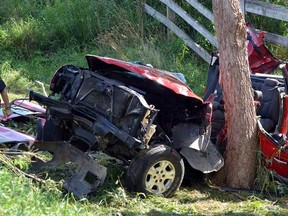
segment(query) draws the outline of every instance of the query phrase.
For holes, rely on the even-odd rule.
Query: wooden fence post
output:
[[[245,0],[239,0],[240,4],[240,6],[243,16],[244,21],[245,19]]]
[[[166,15],[169,20],[174,23],[175,23],[176,15],[176,13],[167,6],[166,9]],[[167,38],[168,40],[172,39],[174,35],[173,32],[171,32],[167,27]]]
[[[141,13],[141,21],[140,25],[141,33],[141,39],[144,40],[145,31],[144,28],[144,23],[146,18],[145,17],[145,11],[143,6],[146,4],[146,0],[141,0],[140,3],[141,8],[140,6],[141,10],[142,8]]]

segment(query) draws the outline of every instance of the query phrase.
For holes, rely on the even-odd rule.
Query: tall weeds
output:
[[[0,10],[0,64],[2,76],[7,80],[12,89],[17,89],[16,94],[23,93],[33,86],[37,79],[47,84],[55,69],[62,64],[68,63],[85,65],[84,55],[88,53],[108,56],[130,61],[139,60],[167,70],[182,72],[187,75],[189,83],[198,94],[202,94],[205,83],[207,67],[203,66],[203,62],[197,58],[181,40],[175,37],[167,38],[167,32],[163,25],[143,12],[142,2],[146,2],[164,14],[166,13],[166,6],[159,1],[147,0],[113,0],[109,1],[101,0],[94,1],[88,0],[13,0],[2,0]],[[210,51],[216,49],[177,16],[176,23],[205,48]],[[191,6],[189,8],[186,0],[176,1],[190,14],[198,16]],[[212,23],[203,17],[199,17],[199,22],[213,31]],[[287,24],[280,23],[277,27],[279,33],[287,34]],[[287,50],[273,47],[276,56],[286,56]],[[267,31],[275,25],[273,21],[269,20],[263,24]],[[211,2],[201,0],[207,7],[211,7]],[[275,0],[275,3],[285,4],[285,0]],[[261,18],[248,18],[253,19],[261,24]]]
[[[17,0],[12,2],[8,0],[2,0],[0,12],[4,15],[1,20],[0,42],[0,52],[8,51],[21,58],[28,59],[34,57],[36,51],[49,52],[54,52],[61,48],[70,47],[74,45],[85,47],[93,42],[96,42],[98,35],[103,34],[110,31],[114,28],[123,25],[122,21],[126,20],[137,22],[139,15],[136,13],[138,4],[137,1],[108,1],[100,0],[96,1],[84,0],[55,0],[45,1],[41,0],[27,1],[23,1]]]

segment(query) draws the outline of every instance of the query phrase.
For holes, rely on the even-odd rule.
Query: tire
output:
[[[136,192],[143,192],[147,194],[151,194],[162,195],[165,197],[169,197],[173,196],[180,186],[183,180],[184,174],[184,163],[180,155],[173,149],[165,145],[160,145],[148,150],[139,153],[136,157],[132,159],[131,163],[127,169],[125,183],[128,190]]]
[[[189,163],[186,159],[184,159],[185,173],[184,180],[183,178],[182,186],[186,187],[190,187],[196,185],[200,185],[205,184],[205,177],[206,175],[202,172],[191,167]]]

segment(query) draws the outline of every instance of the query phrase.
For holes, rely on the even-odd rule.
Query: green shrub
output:
[[[2,9],[4,16],[1,20],[0,42],[0,52],[8,51],[12,53],[17,57],[28,59],[34,57],[36,52],[39,50],[43,52],[54,52],[61,48],[73,46],[86,47],[97,39],[98,35],[110,32],[113,28],[124,25],[123,21],[128,23],[132,20],[134,24],[139,21],[139,5],[138,1],[107,1],[101,0],[97,1],[83,0],[63,0],[45,1],[41,0],[27,1],[12,1],[4,0]]]

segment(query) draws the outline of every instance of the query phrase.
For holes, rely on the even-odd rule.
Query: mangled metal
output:
[[[217,151],[216,147],[210,142],[211,106],[211,101],[205,102],[199,97],[183,82],[168,72],[142,65],[105,57],[86,55],[89,68],[82,68],[70,65],[64,65],[55,72],[50,85],[51,94],[48,98],[30,90],[30,100],[34,100],[47,107],[46,122],[40,130],[45,131],[49,130],[54,131],[58,135],[52,136],[46,133],[42,138],[43,141],[65,141],[75,148],[84,152],[91,150],[102,151],[121,160],[128,166],[143,168],[141,159],[150,161],[150,157],[146,156],[146,152],[157,155],[151,157],[152,163],[158,157],[156,149],[163,144],[166,149],[172,148],[175,153],[171,158],[164,159],[163,163],[169,162],[176,168],[177,175],[183,175],[184,171],[177,170],[182,168],[182,157],[186,159],[192,167],[206,173],[219,170],[223,165],[223,158]],[[163,194],[172,195],[180,185],[184,176],[177,176],[170,186],[166,188]],[[79,195],[80,191],[72,186],[78,177],[74,177],[67,181],[66,187]],[[145,177],[140,173],[134,173],[130,172],[127,178],[140,179]],[[147,172],[152,168],[147,167],[142,172]],[[146,191],[144,185],[140,190]],[[78,168],[80,173],[82,169]]]
[[[51,161],[34,163],[34,167],[46,167],[69,163],[78,165],[72,175],[64,180],[64,187],[78,198],[82,198],[95,191],[104,183],[108,171],[105,167],[95,162],[88,154],[92,151],[100,151],[121,160],[125,164],[126,172],[125,184],[127,188],[138,191],[158,194],[161,187],[161,194],[168,197],[172,196],[182,183],[184,172],[184,159],[188,162],[187,165],[204,173],[219,171],[224,164],[223,156],[218,151],[223,149],[222,141],[225,141],[225,126],[224,103],[221,103],[222,91],[218,81],[219,73],[219,57],[216,51],[212,56],[204,100],[195,94],[183,80],[169,72],[153,68],[138,62],[133,63],[105,57],[90,55],[85,56],[89,67],[83,68],[72,65],[65,65],[57,69],[51,80],[50,86],[51,94],[47,97],[30,90],[30,99],[44,105],[46,109],[18,100],[13,108],[14,114],[7,119],[0,115],[2,121],[25,116],[37,116],[37,138],[25,135],[0,125],[0,142],[19,148],[24,143],[28,144],[29,149],[53,152],[53,157]],[[265,75],[251,74],[251,78],[254,90],[261,91],[261,87],[267,79],[277,79],[268,82],[278,84],[273,88],[280,93],[279,121],[273,124],[271,130],[264,126],[263,120],[258,122],[259,126],[260,144],[266,167],[274,171],[283,182],[288,180],[288,152],[286,135],[288,130],[288,105],[287,94],[288,78],[287,65],[273,56],[262,41],[263,35],[256,32],[248,25],[247,35],[248,53],[250,68],[253,73],[260,72]],[[283,77],[266,75],[280,66],[283,73]],[[165,178],[173,173],[173,179]],[[162,175],[156,171],[161,168]],[[216,89],[217,97],[214,93]],[[217,124],[219,118],[221,122]]]
[[[73,174],[64,180],[64,188],[68,191],[73,193],[75,197],[80,199],[85,197],[89,194],[96,191],[104,182],[107,174],[107,169],[103,166],[95,162],[94,160],[87,152],[85,153],[67,142],[60,141],[56,142],[36,142],[29,146],[31,150],[36,151],[43,150],[51,152],[53,155],[52,160],[47,162],[39,161],[33,164],[33,168],[37,168],[50,167],[57,166],[62,164],[73,163],[77,165],[77,168],[73,170]]]
[[[3,126],[0,125],[0,143],[4,144],[19,143],[24,142],[22,143],[32,142],[36,139],[33,137],[22,133],[14,130],[7,127]]]
[[[173,130],[173,137],[174,142],[179,144],[182,146],[176,146],[181,149],[179,154],[183,155],[190,165],[192,167],[205,173],[209,173],[214,171],[218,171],[224,164],[224,160],[216,147],[210,140],[211,132],[211,127],[209,126],[204,134],[200,135],[199,129],[196,125],[190,124],[185,123],[177,125]]]

